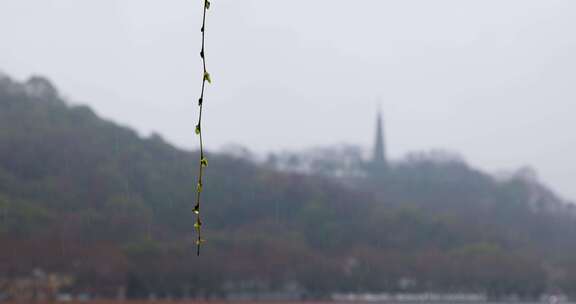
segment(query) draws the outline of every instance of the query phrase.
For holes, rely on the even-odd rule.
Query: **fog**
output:
[[[368,148],[372,144],[376,110],[381,106],[385,118],[387,145],[391,158],[398,158],[408,151],[440,148],[458,152],[471,163],[493,172],[529,165],[539,172],[540,179],[566,197],[575,199],[576,143],[574,114],[576,109],[576,2],[567,0],[401,1],[279,0],[213,0],[207,27],[207,62],[213,81],[206,94],[203,132],[208,149],[217,149],[227,143],[240,143],[257,152],[342,143],[358,144]],[[193,131],[198,110],[196,105],[202,77],[199,54],[201,1],[106,0],[92,1],[62,0],[2,0],[0,4],[0,70],[22,79],[32,74],[41,74],[51,78],[72,102],[90,104],[99,114],[138,129],[143,135],[155,131],[179,146],[197,148],[197,140]]]

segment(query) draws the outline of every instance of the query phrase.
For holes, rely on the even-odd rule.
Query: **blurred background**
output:
[[[213,300],[404,302],[570,301],[576,297],[576,192],[575,188],[576,120],[576,35],[576,3],[567,0],[437,1],[317,0],[313,1],[213,0],[206,26],[206,60],[214,84],[206,88],[203,130],[209,161],[204,189],[204,229],[207,241],[201,256],[195,257],[193,208],[199,140],[194,134],[202,76],[200,52],[202,1],[104,0],[3,0],[0,4],[0,288],[0,301],[70,301],[98,299]]]

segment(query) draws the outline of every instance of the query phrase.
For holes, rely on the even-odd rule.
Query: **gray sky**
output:
[[[394,159],[409,151],[440,148],[459,152],[472,164],[493,172],[529,165],[537,169],[541,180],[569,198],[576,199],[576,132],[576,0],[394,0],[212,0],[207,29],[207,61],[214,83],[207,91],[204,133],[208,147],[215,149],[227,143],[240,143],[258,152],[282,149],[292,149],[346,142],[368,147],[372,142],[375,112],[379,103],[384,109],[389,152]],[[71,101],[90,104],[101,115],[134,127],[146,134],[154,129],[173,143],[190,148],[197,147],[197,138],[193,135],[201,75],[199,52],[201,0],[0,0],[0,69],[22,80],[35,72],[50,77]]]

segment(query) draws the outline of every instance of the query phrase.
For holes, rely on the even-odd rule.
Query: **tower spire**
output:
[[[372,162],[375,167],[382,168],[386,166],[386,156],[384,136],[383,127],[383,123],[381,110],[379,109],[377,114],[376,129],[376,134],[375,141],[373,149],[373,157]]]

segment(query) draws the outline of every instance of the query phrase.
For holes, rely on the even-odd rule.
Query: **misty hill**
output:
[[[526,298],[535,298],[544,292],[561,288],[566,292],[575,292],[576,280],[575,236],[576,224],[574,208],[564,202],[525,171],[497,178],[470,167],[463,161],[444,153],[424,153],[414,154],[380,172],[345,174],[330,175],[324,170],[289,170],[290,165],[275,157],[274,163],[259,164],[243,158],[210,152],[205,188],[204,213],[207,243],[200,259],[194,256],[193,202],[197,153],[181,150],[167,143],[158,135],[142,137],[132,130],[98,117],[89,107],[67,104],[49,80],[35,76],[23,84],[0,75],[0,249],[0,280],[25,277],[35,268],[75,277],[68,289],[112,297],[120,287],[126,287],[129,296],[138,297],[149,293],[198,296],[264,293],[295,294],[299,296],[324,297],[332,292],[397,291],[477,292],[496,297],[513,294]]]

